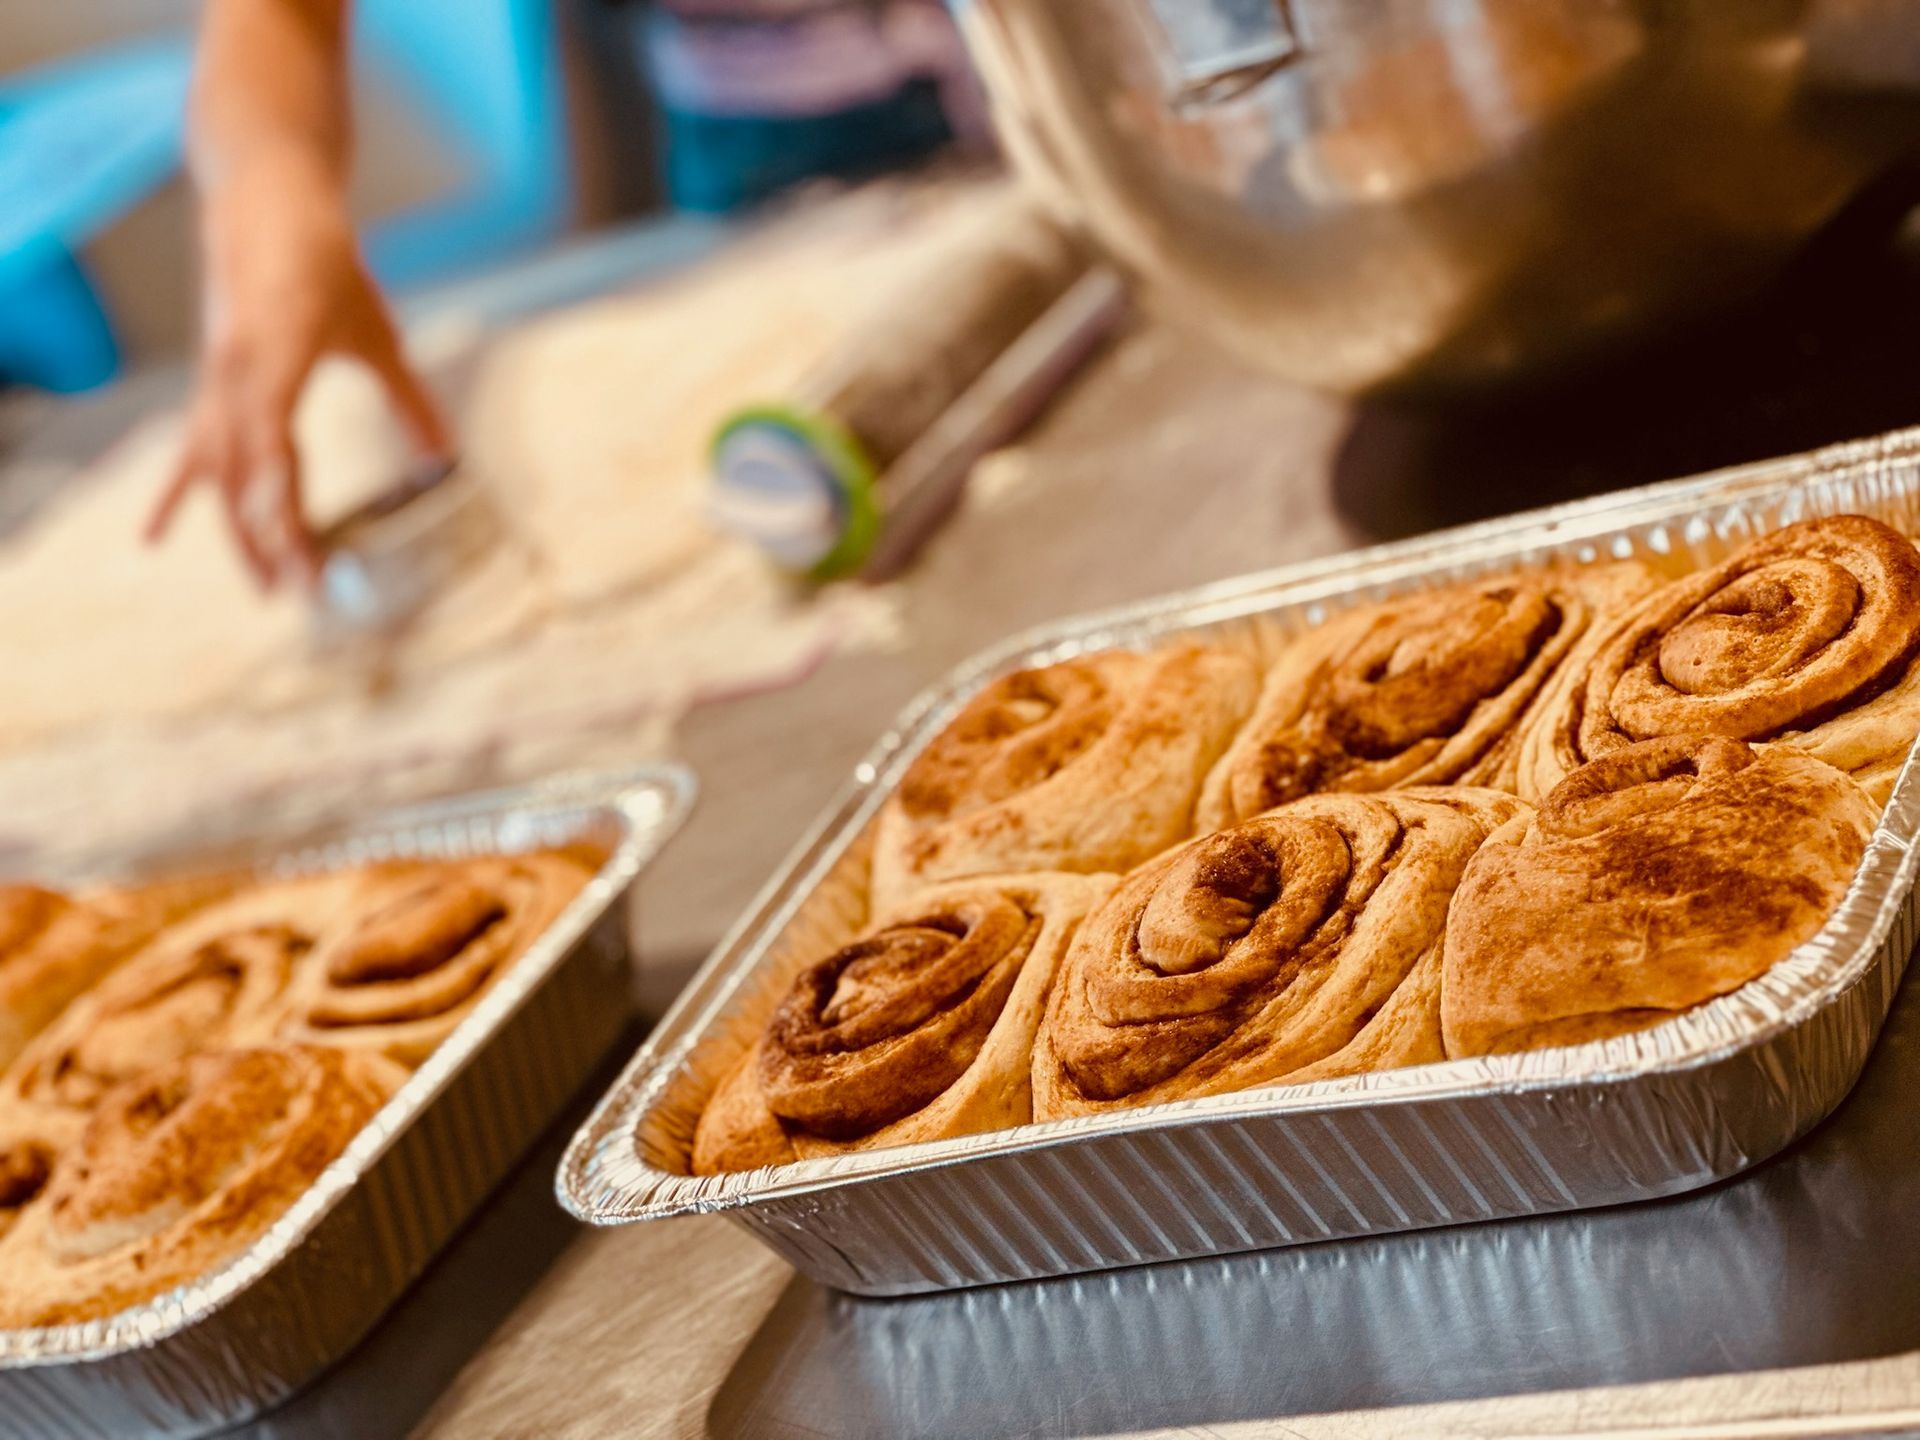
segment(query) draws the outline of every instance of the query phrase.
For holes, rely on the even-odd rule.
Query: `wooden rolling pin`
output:
[[[975,244],[945,258],[940,270],[876,309],[875,318],[842,340],[829,360],[785,402],[751,404],[725,418],[711,447],[711,513],[719,525],[756,542],[783,568],[821,580],[862,572],[873,577],[896,570],[952,507],[975,460],[1016,436],[1111,332],[1125,308],[1125,288],[1116,275],[1094,264],[1078,239],[1022,201]]]

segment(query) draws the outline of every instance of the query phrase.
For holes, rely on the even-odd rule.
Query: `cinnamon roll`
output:
[[[0,1071],[12,1063],[29,1040],[65,1009],[67,1005],[170,923],[213,896],[214,885],[159,885],[142,891],[106,889],[83,895],[71,895],[30,884],[0,884]]]
[[[1132,872],[1080,927],[1057,982],[1034,1050],[1034,1118],[1044,1120],[1220,1093],[1284,1080],[1317,1065],[1410,1063],[1431,1058],[1419,1041],[1434,1028],[1432,966],[1422,967],[1442,936],[1448,901],[1469,860],[1490,832],[1528,808],[1510,795],[1473,787],[1423,787],[1371,795],[1314,795],[1184,845]]]
[[[1537,799],[1579,766],[1643,739],[1679,734],[1713,734],[1746,741],[1782,739],[1850,773],[1883,804],[1920,724],[1920,551],[1896,530],[1865,516],[1844,515],[1796,523],[1748,544],[1720,565],[1661,587],[1614,622],[1577,673],[1570,672],[1521,739],[1520,793]]]
[[[1024,871],[1104,872],[1125,869],[1189,835],[1201,781],[1252,707],[1259,681],[1252,660],[1225,650],[1186,645],[1154,653],[1105,652],[1003,677],[983,690],[913,764],[879,819],[871,879],[876,908],[886,909],[929,883],[976,874]]]
[[[1626,745],[1577,770],[1553,790],[1531,821],[1510,823],[1476,855],[1454,899],[1446,934],[1441,1004],[1447,1053],[1464,1056],[1576,1043],[1645,1028],[1738,987],[1767,970],[1818,929],[1850,883],[1876,820],[1875,803],[1850,777],[1798,748],[1686,734]]]
[[[1517,767],[1514,729],[1596,617],[1655,587],[1652,571],[1631,562],[1601,566],[1517,572],[1409,595],[1340,615],[1286,650],[1267,676],[1254,715],[1207,779],[1196,815],[1199,830],[1219,829],[1307,794],[1328,791],[1374,792],[1404,786],[1455,782],[1511,789]]]
[[[1281,1083],[1296,1084],[1438,1062],[1447,1058],[1443,1040],[1440,997],[1443,971],[1444,937],[1426,951],[1389,998],[1345,1046],[1324,1059],[1287,1074]]]
[[[466,1016],[499,977],[575,898],[592,874],[578,859],[560,853],[534,853],[404,867],[371,886],[352,916],[303,966],[281,1038],[346,1048],[373,1050],[408,1065],[419,1064]]]
[[[1010,1127],[1031,1119],[1030,1060],[1033,1037],[1061,954],[1083,915],[1110,889],[1111,877],[1053,874],[962,881],[933,889],[853,942],[805,969],[794,982],[754,1047],[730,1071],[700,1118],[691,1160],[697,1174]]]
[[[308,1047],[282,1047],[195,1055],[169,1063],[105,1095],[74,1145],[44,1174],[28,1176],[36,1192],[0,1241],[0,1329],[79,1322],[114,1314],[205,1275],[242,1253],[302,1194],[394,1092],[406,1072],[380,1057]]]
[[[0,1083],[0,1102],[83,1111],[113,1087],[191,1053],[252,1043],[269,1037],[284,1014],[297,968],[348,909],[357,882],[350,875],[268,884],[217,905],[168,930],[81,997],[24,1049]]]

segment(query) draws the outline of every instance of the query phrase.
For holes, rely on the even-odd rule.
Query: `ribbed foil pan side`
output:
[[[383,816],[297,845],[269,840],[219,856],[269,875],[313,872],[402,855],[457,856],[589,843],[607,856],[584,891],[284,1218],[230,1267],[107,1322],[0,1334],[0,1438],[26,1440],[142,1435],[195,1436],[238,1423],[284,1400],[345,1354],[384,1313],[571,1098],[619,1035],[630,1007],[629,939],[633,883],[691,806],[692,778],[679,768],[650,768],[491,792]]]
[[[1293,634],[1357,603],[1526,563],[1640,558],[1674,572],[1714,563],[1749,538],[1811,515],[1864,511],[1920,535],[1920,429],[1504,519],[1178,594],[1030,632],[969,663],[910,705],[665,1018],[571,1144],[557,1179],[563,1204],[602,1225],[725,1210],[816,1280],[860,1294],[903,1294],[1649,1198],[1709,1184],[1773,1154],[1825,1117],[1854,1084],[1884,1020],[1914,941],[1920,771],[1911,755],[1854,882],[1824,929],[1762,978],[1655,1029],[1577,1047],[1475,1059],[1221,1096],[714,1177],[686,1173],[693,1124],[721,1074],[766,1014],[791,957],[781,938],[797,922],[812,928],[875,814],[912,759],[979,687],[1005,671],[1094,649],[1254,627]]]
[[[1320,1111],[1304,1108],[1136,1130],[948,1165],[907,1169],[897,1176],[747,1204],[728,1213],[810,1278],[863,1295],[901,1295],[1455,1224],[1585,1208],[1677,1193],[1713,1183],[1777,1152],[1822,1118],[1851,1088],[1879,1029],[1898,964],[1888,964],[1797,1029],[1698,1071],[1654,1076],[1638,1084],[1572,1086],[1560,1093],[1482,1091],[1375,1109]],[[1901,939],[1910,946],[1913,914],[1908,906]],[[1780,1103],[1753,1103],[1744,1097],[1769,1093]]]

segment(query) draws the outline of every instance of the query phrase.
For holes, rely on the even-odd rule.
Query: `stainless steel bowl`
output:
[[[1592,356],[1753,294],[1811,237],[1920,141],[1920,0],[970,0],[960,12],[1014,161],[1142,282],[1150,304],[1208,331],[1282,376],[1345,392],[1493,387]]]

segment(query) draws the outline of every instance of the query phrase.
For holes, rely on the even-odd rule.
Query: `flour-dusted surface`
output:
[[[397,638],[373,651],[320,644],[302,599],[257,595],[238,567],[211,497],[194,498],[165,546],[141,545],[139,522],[175,462],[180,422],[171,414],[145,420],[34,515],[0,550],[0,661],[13,679],[0,716],[0,857],[36,867],[244,828],[320,822],[357,807],[600,760],[650,759],[668,750],[674,719],[700,701],[790,684],[840,648],[893,643],[899,630],[893,596],[852,586],[804,594],[704,519],[705,447],[716,418],[739,403],[786,395],[878,301],[936,284],[945,254],[981,232],[1006,199],[997,182],[950,181],[876,188],[776,223],[713,261],[626,295],[590,302],[488,337],[452,317],[415,338],[422,361],[457,374],[466,465],[492,489],[509,533]],[[321,369],[299,415],[310,507],[320,518],[340,513],[401,474],[409,457],[371,379],[344,364]]]

